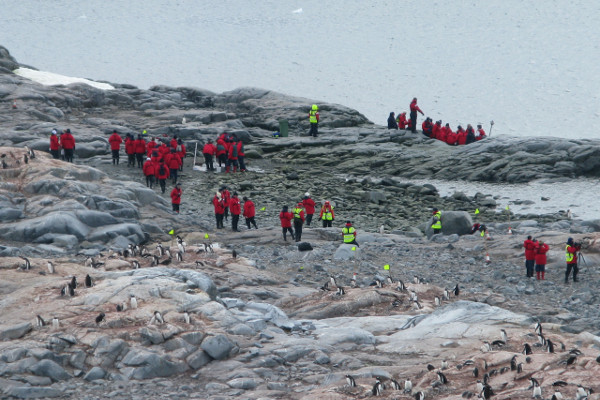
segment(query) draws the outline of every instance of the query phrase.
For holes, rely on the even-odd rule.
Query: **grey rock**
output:
[[[155,353],[150,352],[144,349],[138,349],[136,348],[129,351],[122,361],[122,365],[136,367],[130,370],[130,377],[134,379],[149,379],[159,377],[169,377],[183,372],[188,368],[186,364],[173,362]]]
[[[340,244],[338,248],[335,252],[333,258],[336,260],[347,260],[356,258],[360,256],[360,247],[355,245],[347,244]]]
[[[442,234],[447,235],[455,234],[462,235],[470,234],[473,223],[469,213],[462,211],[447,211],[441,210],[442,214]],[[426,234],[429,239],[433,234],[433,229],[431,229],[431,223],[428,221],[426,228]]]
[[[71,378],[71,376],[64,368],[53,361],[45,359],[47,360],[42,360],[30,367],[29,370],[35,375],[48,377],[55,381],[67,380]]]
[[[195,352],[189,355],[186,359],[186,361],[191,368],[195,370],[200,368],[212,361],[212,359],[204,350],[200,349]]]
[[[49,398],[62,397],[63,395],[63,391],[57,388],[49,387],[43,387],[15,386],[7,389],[5,393],[9,396],[21,399]]]
[[[85,375],[83,379],[87,381],[92,381],[102,379],[104,379],[106,375],[107,374],[105,370],[99,367],[94,367],[88,371]]]
[[[227,336],[220,334],[208,337],[202,342],[201,347],[210,357],[217,360],[221,360],[227,358],[230,352],[234,347],[234,343],[231,342]]]
[[[5,350],[0,356],[0,360],[1,360],[8,363],[12,363],[16,361],[20,360],[26,356],[28,352],[27,349],[23,348],[14,348],[16,349]]]
[[[164,342],[165,340],[160,330],[155,327],[144,327],[139,330],[140,336],[142,343],[159,344]]]
[[[251,390],[255,389],[258,385],[258,384],[256,380],[252,378],[236,378],[227,382],[227,385],[233,388],[247,390]]]
[[[32,330],[32,324],[28,322],[24,322],[26,323],[21,323],[16,325],[10,326],[0,326],[0,340],[12,340],[21,338]]]

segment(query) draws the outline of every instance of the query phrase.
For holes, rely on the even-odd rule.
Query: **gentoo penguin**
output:
[[[449,297],[449,293],[448,289],[445,288],[444,290],[443,297],[444,300],[448,300],[450,299]]]
[[[525,361],[527,362],[525,363],[529,363],[528,364],[532,362],[532,358],[530,357],[526,357]]]
[[[537,386],[533,387],[533,392],[532,397],[534,398],[541,399],[542,397],[542,393],[541,388],[540,386]]]
[[[60,296],[62,297],[67,295],[68,291],[68,288],[66,284],[65,286],[61,288]]]
[[[541,346],[545,346],[546,344],[546,340],[544,335],[542,334],[538,334],[538,339],[539,343]]]
[[[561,392],[559,391],[555,391],[551,399],[552,400],[563,400],[563,397]]]
[[[476,385],[476,389],[477,393],[481,393],[484,387],[483,382],[482,384],[481,380],[477,380]]]
[[[439,307],[441,305],[441,301],[439,297],[437,296],[435,296],[434,299],[434,303],[436,307]]]
[[[130,297],[130,305],[131,309],[137,309],[138,305],[138,303],[136,297],[132,294]]]
[[[398,306],[402,305],[402,301],[399,299],[397,299],[393,301],[392,304],[393,307],[400,307]]]
[[[390,273],[386,278],[386,282],[390,285],[391,285],[395,282],[392,276],[391,275]]]
[[[596,359],[596,362],[599,363],[600,363],[600,357],[599,355]]]
[[[158,256],[161,257],[164,255],[164,250],[163,246],[159,243],[156,248],[158,253]]]
[[[172,258],[172,254],[169,248],[166,248],[164,251],[165,255],[169,258]]]
[[[517,373],[522,373],[523,369],[523,363],[519,363],[517,366]]]
[[[141,249],[140,254],[142,257],[146,257],[150,254],[148,250],[144,245]]]
[[[350,375],[346,374],[348,375],[345,375],[346,381],[349,387],[356,387],[356,383],[354,378]]]
[[[446,377],[441,371],[437,371],[437,373],[440,383],[445,384],[449,383],[448,382],[448,379]]]
[[[508,367],[503,367],[499,370],[500,374],[503,374],[509,371],[511,369]]]
[[[404,393],[408,393],[407,394],[411,393],[412,389],[413,386],[411,381],[410,378],[407,378],[404,383]]]
[[[510,367],[511,371],[515,371],[517,368],[517,363],[516,359],[517,357],[515,354],[511,359],[510,363]]]
[[[183,317],[184,317],[184,321],[186,324],[190,324],[191,323],[191,319],[189,314],[188,312],[184,312]]]
[[[70,284],[67,284],[68,289],[68,293],[71,297],[75,296],[75,291],[73,286],[69,283]]]
[[[337,285],[335,277],[332,275],[330,275],[329,280],[330,278],[329,283],[330,287],[337,287]]]
[[[160,262],[159,257],[158,257],[155,255],[153,255],[153,259],[151,263],[151,266],[157,266],[159,263]]]
[[[195,264],[197,265],[195,266],[206,266],[206,265],[203,261],[199,260],[196,260]]]
[[[569,351],[569,354],[576,355],[578,356],[584,354],[581,351],[575,348]]]
[[[134,251],[135,255],[139,255],[141,251],[141,250],[140,246],[136,244],[134,247]]]
[[[385,230],[384,225],[381,225],[379,229],[379,233],[382,235],[384,234]]]
[[[580,400],[587,399],[587,398],[591,393],[591,391],[586,390],[583,386],[579,385],[577,390],[575,399],[578,400]]]
[[[340,286],[338,286],[337,290],[336,295],[341,296],[345,295],[346,293],[344,287]]]
[[[122,312],[124,309],[124,304],[117,304],[116,307],[116,311],[118,312]]]
[[[31,264],[28,258],[24,257],[19,257],[24,260],[24,263],[22,267],[21,265],[21,269],[28,270],[32,269],[31,268]]]
[[[354,272],[352,277],[351,280],[350,286],[353,288],[356,288],[357,286],[356,277],[357,279],[357,274],[358,273]]]
[[[330,291],[331,289],[329,287],[329,281],[327,281],[323,284],[324,285],[320,287],[320,290],[326,291]]]
[[[523,349],[522,353],[526,355],[528,355],[532,354],[532,350],[530,345],[527,343],[525,343]]]
[[[90,275],[88,273],[85,278],[85,287],[89,288],[93,286],[93,281]]]
[[[382,282],[379,278],[376,278],[375,281],[375,286],[378,288],[383,288],[384,286],[383,280]]]
[[[442,360],[441,365],[441,369],[444,370],[448,369],[449,365],[447,361],[446,360]]]
[[[492,351],[492,348],[489,342],[485,341],[484,340],[484,344],[481,347],[481,351],[484,352],[488,352]]]
[[[104,319],[105,317],[105,313],[101,312],[95,319],[96,324],[100,324]]]
[[[460,292],[459,286],[457,283],[453,291],[453,292],[455,296],[459,296]]]
[[[417,276],[416,275],[413,277],[413,281],[416,285],[417,284],[421,283],[421,279]]]
[[[164,322],[164,320],[161,313],[159,311],[155,311],[154,313],[154,317],[153,317],[158,324],[163,324]]]
[[[477,367],[475,367],[472,372],[473,376],[476,378],[478,377],[479,373],[479,371]]]
[[[24,163],[27,164],[28,164],[29,159],[28,154],[24,154]]]
[[[383,389],[381,381],[377,378],[375,383],[372,389],[372,394],[375,396],[380,396],[382,393]]]
[[[402,280],[398,280],[397,283],[396,290],[399,291],[406,291],[406,287]]]
[[[549,339],[546,340],[547,348],[548,352],[550,353],[554,353],[554,346],[553,342]]]
[[[544,333],[541,331],[543,331],[541,323],[537,322],[535,328],[535,332],[539,335]]]
[[[418,392],[414,395],[414,399],[417,400],[423,400],[425,399],[425,395],[424,392],[420,391]]]
[[[43,319],[40,315],[37,315],[36,318],[36,324],[38,327],[42,327],[46,325],[45,321]]]
[[[176,254],[176,258],[178,262],[182,262],[183,260],[183,252],[179,251]]]
[[[71,281],[70,283],[71,285],[74,289],[77,288],[77,281],[76,276],[73,276]]]
[[[508,339],[507,334],[505,329],[501,329],[500,332],[502,342],[503,340],[506,344],[508,341]]]
[[[55,273],[55,269],[54,264],[50,261],[47,262],[47,267],[50,274],[54,274]]]
[[[414,299],[416,300],[413,300],[413,308],[417,310],[420,310],[422,307],[419,302],[418,299]]]
[[[134,259],[134,260],[131,261],[132,268],[135,269],[139,269],[140,267],[140,265],[138,261]]]
[[[476,395],[474,393],[469,391],[466,391],[462,393],[462,397],[465,398],[470,399],[474,396]]]
[[[59,322],[58,318],[54,317],[52,319],[52,328],[54,329],[58,329],[59,327]]]
[[[430,371],[436,370],[435,369],[435,368],[432,364],[428,364],[427,366],[427,370]]]
[[[401,386],[400,385],[397,381],[392,378],[390,380],[390,384],[392,388],[392,389],[397,390],[401,390]]]
[[[491,386],[487,385],[484,385],[482,390],[480,394],[482,398],[482,399],[487,400],[491,399],[491,398],[494,394],[493,390],[492,390]]]
[[[531,386],[534,387],[539,387],[540,385],[539,386],[539,381],[535,378],[534,377],[530,377],[529,379],[531,383]]]

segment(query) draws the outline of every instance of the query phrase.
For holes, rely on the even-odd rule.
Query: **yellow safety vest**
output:
[[[309,119],[310,123],[318,123],[318,121],[316,115],[319,112],[316,110],[311,110],[309,113]]]
[[[441,213],[442,212],[438,211],[434,214],[434,219],[435,221],[431,226],[432,229],[440,229],[442,228],[441,219]]]
[[[304,210],[301,208],[294,208],[292,211],[295,219],[301,219],[301,215],[299,214]]]
[[[344,227],[342,230],[343,235],[343,239],[344,243],[350,243],[354,241],[355,240],[354,231],[355,233],[355,228],[353,227]]]
[[[322,220],[329,220],[329,221],[333,220],[332,212],[330,211],[334,208],[332,206],[331,208],[323,213]]]
[[[574,258],[574,254],[569,252],[568,249],[570,246],[571,245],[567,245],[565,251],[566,249],[566,261],[567,263],[571,263],[572,262]]]

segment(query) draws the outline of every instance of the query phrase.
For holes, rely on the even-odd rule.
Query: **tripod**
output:
[[[588,270],[588,265],[586,261],[584,256],[581,251],[576,255],[578,255],[578,259],[581,260],[586,267],[586,273]]]

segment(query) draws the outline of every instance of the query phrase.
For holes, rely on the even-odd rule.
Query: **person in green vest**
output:
[[[581,244],[574,242],[573,238],[569,237],[567,241],[565,250],[567,267],[565,274],[565,283],[568,283],[571,270],[573,271],[573,282],[578,282],[577,275],[579,271],[577,263],[578,261],[578,253],[581,248]]]
[[[296,242],[300,242],[302,234],[302,228],[305,218],[303,205],[300,201],[296,207],[292,209],[293,218],[294,226],[294,237]]]
[[[318,106],[315,104],[313,104],[311,109],[309,112],[309,117],[310,127],[309,136],[312,136],[317,137],[318,133],[318,127],[319,117]]]
[[[322,223],[324,228],[327,227],[332,227],[332,223],[335,219],[334,210],[333,212],[333,207],[329,201],[325,201],[321,209],[319,218],[322,219]]]
[[[441,233],[442,226],[441,217],[441,212],[436,208],[434,208],[433,211],[432,223],[431,227],[433,230],[433,234],[437,234]]]
[[[342,235],[344,244],[353,244],[357,246],[359,245],[356,241],[356,236],[357,234],[355,229],[352,225],[352,221],[347,221],[345,226],[342,230]]]

